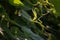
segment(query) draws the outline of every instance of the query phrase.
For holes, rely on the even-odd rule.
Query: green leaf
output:
[[[21,9],[21,13],[23,17],[30,21],[31,21],[31,17],[26,11],[22,10]],[[20,12],[20,11],[19,10],[19,12]]]

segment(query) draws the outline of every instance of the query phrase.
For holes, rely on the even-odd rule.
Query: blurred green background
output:
[[[59,16],[60,16],[60,0],[49,0],[50,3],[54,4],[55,8],[57,12],[56,15]]]

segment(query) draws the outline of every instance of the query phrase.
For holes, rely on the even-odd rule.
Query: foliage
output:
[[[0,0],[0,40],[26,40],[24,39],[31,40],[59,40],[59,36],[58,36],[60,33],[60,20],[59,22],[60,18],[59,20],[60,16],[57,14],[56,10],[58,11],[59,10],[54,8],[58,8],[55,6],[54,5],[55,2],[53,1],[54,2],[53,4],[49,2],[52,2],[49,0],[50,1],[46,0]]]

